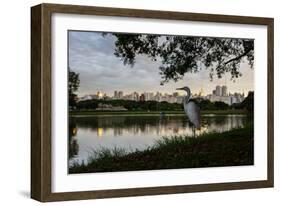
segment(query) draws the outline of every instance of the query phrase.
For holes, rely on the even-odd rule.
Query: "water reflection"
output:
[[[91,149],[98,149],[102,147],[110,148],[119,147],[129,150],[133,150],[137,149],[141,150],[153,145],[155,141],[163,136],[179,135],[183,134],[192,135],[192,127],[185,116],[163,116],[165,117],[157,116],[94,116],[90,117],[71,117],[69,125],[69,152],[70,164],[72,161],[87,162],[87,158]],[[221,132],[243,126],[247,121],[247,117],[243,115],[206,115],[202,117],[202,126],[201,130],[197,130],[195,134],[199,134],[203,132]]]
[[[70,121],[69,128],[69,138],[68,145],[69,149],[68,151],[68,155],[70,159],[77,156],[78,155],[79,147],[77,140],[75,136],[77,135],[77,129],[76,122],[77,121],[74,120]]]

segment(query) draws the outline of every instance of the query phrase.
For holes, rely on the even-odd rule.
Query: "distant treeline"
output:
[[[164,110],[169,111],[167,110],[173,111],[178,110],[182,110],[182,104],[164,102],[150,101],[142,101],[122,100],[84,100],[86,101],[81,101],[77,103],[77,108],[78,110],[89,109],[94,109],[98,108],[98,104],[109,104],[115,107],[118,106],[122,106],[129,111],[149,111],[147,110],[154,111],[160,111]]]
[[[235,103],[231,105],[229,105],[223,102],[217,101],[219,102],[211,102],[208,100],[197,99],[193,100],[196,101],[202,110],[220,110],[237,109],[241,109],[246,110],[251,113],[253,112],[254,108],[254,92],[249,92],[247,97],[245,98],[243,102],[239,103]]]
[[[112,105],[113,107],[122,106],[129,111],[178,111],[183,110],[183,104],[174,103],[151,101],[142,101],[122,100],[87,100],[81,101],[76,103],[76,110],[93,110],[97,109],[99,104],[103,104]],[[248,95],[242,103],[238,103],[230,105],[223,102],[212,102],[208,100],[200,99],[193,99],[190,101],[195,101],[199,106],[203,110],[217,110],[240,109],[244,109],[250,112],[253,112],[254,100],[254,93],[250,91]]]
[[[237,102],[237,104],[233,104],[232,107],[236,109],[244,109],[251,113],[255,112],[254,111],[254,92],[249,92],[247,97],[244,100],[244,101],[238,104]]]

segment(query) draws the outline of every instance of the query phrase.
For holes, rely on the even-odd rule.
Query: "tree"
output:
[[[159,69],[162,77],[161,85],[171,80],[176,81],[183,78],[184,74],[188,72],[197,72],[204,68],[209,70],[210,80],[215,74],[219,79],[226,73],[230,73],[232,80],[242,75],[239,70],[241,62],[245,60],[247,61],[251,68],[253,68],[254,54],[254,41],[249,39],[214,38],[210,37],[199,37],[177,36],[144,35],[140,34],[114,34],[117,39],[115,43],[115,55],[122,59],[123,63],[133,66],[136,60],[136,55],[146,55],[153,61],[160,60],[162,64]]]
[[[245,109],[250,113],[254,113],[254,93],[253,91],[249,91],[248,95],[243,101],[241,104],[241,107]]]
[[[113,106],[122,106],[128,110],[129,111],[149,111],[147,110],[154,111],[177,111],[182,110],[182,104],[164,102],[150,101],[143,101],[123,100],[102,100],[92,99],[94,100],[89,100],[79,101],[77,104],[77,109],[81,110],[88,109],[94,109],[98,108],[98,104],[109,104]]]
[[[79,78],[79,74],[76,73],[69,68],[68,77],[68,88],[69,102],[69,106],[71,107],[75,107],[76,105],[77,99],[77,95],[74,93],[78,90],[80,82]]]
[[[225,103],[220,101],[215,101],[217,102],[214,102],[215,107],[220,110],[225,110],[229,108],[229,105]]]

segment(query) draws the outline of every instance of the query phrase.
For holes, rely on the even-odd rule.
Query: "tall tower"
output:
[[[222,96],[222,90],[221,86],[217,85],[219,86],[216,86],[216,90],[215,91],[217,92],[215,92],[217,96]]]
[[[225,85],[223,86],[222,87],[222,96],[227,96],[227,86]]]
[[[114,91],[114,99],[118,99],[118,91]]]
[[[119,99],[123,99],[123,91],[119,91],[118,94]]]

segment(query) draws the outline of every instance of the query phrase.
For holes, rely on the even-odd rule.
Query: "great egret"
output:
[[[193,125],[193,129],[192,127],[194,138],[195,136],[195,128],[198,129],[200,129],[201,116],[200,115],[200,109],[198,105],[195,102],[191,101],[190,100],[191,92],[189,88],[190,87],[184,86],[186,87],[178,88],[176,89],[179,90],[183,90],[187,92],[187,95],[183,98],[183,102],[184,110],[188,117],[190,121]]]

